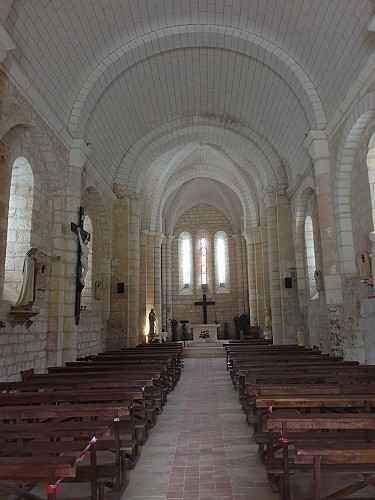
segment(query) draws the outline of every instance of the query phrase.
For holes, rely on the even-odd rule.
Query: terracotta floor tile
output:
[[[130,471],[130,483],[123,496],[123,500],[150,500],[154,499],[175,500],[257,500],[280,499],[279,495],[273,494],[269,487],[264,466],[260,462],[257,453],[257,448],[252,438],[252,429],[246,425],[245,418],[238,401],[238,392],[234,391],[229,373],[225,368],[225,359],[189,359],[185,360],[181,378],[175,390],[168,395],[168,402],[165,407],[142,450],[141,456],[134,470]],[[262,497],[257,491],[268,494]]]

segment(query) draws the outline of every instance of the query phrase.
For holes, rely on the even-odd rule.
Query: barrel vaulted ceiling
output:
[[[374,6],[371,0],[138,0],[0,0],[0,39],[12,46],[3,64],[7,72],[69,147],[76,138],[91,144],[87,168],[95,180],[109,193],[117,183],[127,190],[141,192],[144,200],[142,211],[148,227],[159,227],[164,213],[173,221],[195,203],[222,201],[221,210],[235,226],[242,216],[252,226],[259,221],[259,198],[266,187],[285,187],[311,163],[302,143],[310,130],[321,130],[336,119],[338,111],[357,88],[359,74],[363,83],[374,60],[374,34],[372,30]]]

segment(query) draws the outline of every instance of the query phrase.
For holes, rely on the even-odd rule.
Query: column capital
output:
[[[0,64],[6,57],[8,52],[15,49],[16,48],[16,44],[2,25],[0,25]]]
[[[274,187],[269,186],[264,189],[262,195],[263,200],[264,199],[266,211],[269,208],[277,206],[276,205],[276,188]]]
[[[70,158],[69,165],[72,167],[76,167],[82,169],[83,166],[90,152],[89,145],[82,139],[74,139],[70,151]]]
[[[307,136],[303,144],[308,151],[311,157],[314,162],[321,159],[329,159],[329,150],[327,137],[324,131],[320,130],[311,130]]]
[[[254,237],[252,228],[247,228],[243,230],[242,235],[248,245],[250,245],[254,243]]]

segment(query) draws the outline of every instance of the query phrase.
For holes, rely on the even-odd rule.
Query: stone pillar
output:
[[[247,268],[249,296],[248,298],[249,302],[250,316],[250,326],[259,325],[259,317],[258,302],[257,298],[258,292],[257,277],[255,265],[255,254],[253,233],[251,229],[244,229],[243,234],[247,247]]]
[[[153,304],[151,306],[149,302],[147,283],[148,284],[148,235],[148,230],[140,230],[139,251],[140,264],[139,273],[139,342],[145,342],[145,336],[149,333],[148,322],[148,315]]]
[[[83,139],[78,139],[73,141],[70,152],[69,171],[69,179],[66,200],[66,223],[67,227],[65,255],[65,281],[63,302],[65,310],[64,318],[64,330],[63,337],[59,343],[58,348],[62,350],[62,363],[76,360],[76,350],[77,334],[79,326],[75,324],[76,271],[77,267],[78,241],[77,235],[70,230],[70,226],[71,222],[78,223],[79,212],[79,208],[81,204],[81,192],[82,170],[87,157],[90,151]]]
[[[238,234],[233,235],[235,251],[236,273],[237,274],[236,278],[237,284],[236,283],[237,305],[237,310],[234,312],[238,315],[248,312],[245,308],[245,304],[243,292],[243,282],[246,281],[246,275],[242,266],[243,262],[242,255],[242,235]]]
[[[128,327],[129,291],[129,233],[130,205],[131,201],[129,197],[120,195],[113,208],[113,230],[112,241],[113,255],[111,269],[111,274],[108,283],[111,283],[110,308],[110,317],[107,326],[107,349],[117,349],[127,346],[129,334]],[[123,294],[118,290],[118,284],[124,284]]]
[[[342,305],[343,299],[341,276],[339,269],[339,263],[336,234],[336,229],[331,188],[332,183],[328,142],[326,137],[323,131],[311,131],[308,136],[304,144],[307,149],[314,163],[314,168],[317,198],[317,202],[321,240],[323,268],[324,284],[324,292],[319,293],[325,296],[329,321],[329,344],[331,352],[344,355],[343,347],[346,334],[346,328]],[[324,344],[324,338],[320,341]]]
[[[162,308],[162,300],[161,277],[161,256],[162,234],[157,232],[154,238],[154,305],[157,315],[157,332],[160,333],[164,322]]]
[[[155,271],[155,250],[154,246],[155,242],[155,231],[148,231],[147,240],[147,273],[146,280],[147,298],[146,297],[147,304],[147,314],[151,308],[154,308],[157,315],[155,326],[155,333],[157,333],[160,312],[159,310],[156,310],[154,293],[155,291],[154,285]]]
[[[247,245],[244,237],[241,234],[241,249],[242,261],[241,266],[243,270],[246,270],[246,276],[243,277],[242,282],[242,292],[244,304],[244,310],[248,312],[249,312],[249,280],[248,276],[247,253]]]
[[[166,314],[166,320],[173,319],[173,304],[172,281],[172,243],[174,239],[174,236],[166,236],[163,241],[163,247],[165,247],[164,256],[165,254],[165,259],[163,267],[163,275],[166,282],[165,290],[166,296],[165,308]],[[171,326],[169,323],[167,329],[168,333],[172,333]]]
[[[140,238],[139,234],[140,218],[140,204],[139,195],[135,194],[130,198],[130,219],[129,242],[129,261],[128,308],[128,347],[133,347],[139,343],[140,329],[139,318],[140,302],[139,292],[140,288],[139,284],[140,262],[140,247],[139,242]]]
[[[291,344],[296,342],[297,336],[297,329],[303,324],[303,318],[299,307],[298,292],[296,280],[296,267],[293,243],[290,204],[283,189],[277,192],[277,209],[278,231],[279,263],[280,281],[281,279],[280,290],[282,318],[283,339],[284,343]],[[288,279],[291,288],[287,288],[287,284],[284,278]]]
[[[279,344],[283,343],[282,316],[280,283],[279,260],[278,230],[277,211],[277,195],[276,190],[268,187],[266,194],[267,237],[268,241],[269,278],[270,290],[271,313],[272,319],[272,330],[273,340],[275,344]]]

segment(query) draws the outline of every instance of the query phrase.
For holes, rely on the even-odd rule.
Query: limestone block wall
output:
[[[74,279],[77,262],[66,262],[66,245],[72,242],[72,235],[66,213],[66,201],[68,190],[69,151],[56,137],[4,75],[0,71],[0,91],[2,106],[0,128],[0,167],[2,179],[0,186],[0,320],[6,323],[0,331],[0,379],[18,379],[20,370],[32,368],[42,373],[48,365],[58,364],[67,334],[73,335],[77,353],[84,354],[100,350],[105,346],[106,326],[108,315],[108,294],[95,304],[95,313],[88,318],[83,318],[78,327],[74,326],[74,312],[64,293],[65,278]],[[20,156],[26,157],[32,169],[34,186],[30,233],[30,243],[43,252],[46,265],[46,280],[44,289],[37,291],[35,304],[39,311],[31,326],[11,324],[7,315],[14,299],[7,296],[7,288],[4,284],[5,256],[7,245],[8,210],[10,182],[13,163]],[[85,179],[82,185],[87,194],[82,193],[82,203],[89,207],[90,216],[94,224],[98,245],[92,262],[97,271],[96,279],[100,279],[109,291],[109,278],[110,254],[109,237],[102,228],[108,227],[111,231],[111,200],[105,200],[96,192],[88,189],[91,180]],[[22,261],[14,272],[22,279]],[[68,333],[66,329],[67,321],[74,327]],[[10,213],[8,217],[17,217],[16,213]],[[23,238],[22,230],[18,238]]]
[[[244,282],[238,283],[237,265],[241,271],[241,277],[247,283],[247,266],[242,264],[247,260],[242,258],[242,253],[247,246],[237,244],[237,249],[232,229],[228,221],[218,209],[202,203],[186,212],[176,224],[175,237],[172,243],[172,285],[173,319],[179,320],[188,320],[192,323],[203,323],[203,306],[196,306],[193,302],[202,300],[203,291],[194,280],[191,289],[192,293],[186,295],[179,292],[179,280],[178,237],[181,232],[186,231],[190,232],[194,240],[200,230],[206,230],[209,235],[209,246],[212,253],[215,232],[223,231],[228,235],[229,273],[229,293],[217,293],[214,275],[214,258],[213,253],[208,255],[209,273],[208,285],[206,293],[208,300],[215,300],[215,305],[208,306],[208,324],[217,321],[221,324],[226,320],[229,324],[229,334],[234,337],[234,327],[233,318],[237,315],[248,312],[248,295],[243,297]],[[193,268],[197,274],[197,262]]]

